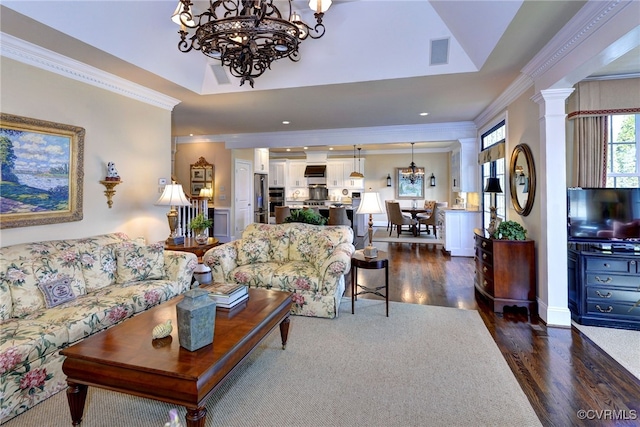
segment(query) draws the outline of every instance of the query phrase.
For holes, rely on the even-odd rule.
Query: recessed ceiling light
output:
[[[281,124],[288,125],[290,124],[290,121],[285,121],[287,120],[281,122],[283,123]]]
[[[190,134],[191,138],[193,135],[191,132]]]
[[[304,146],[303,149],[306,150],[309,148],[306,146]]]
[[[329,149],[330,151],[334,149],[335,148],[331,147]]]
[[[286,148],[286,151],[289,152],[292,150],[290,148]]]
[[[419,116],[426,116],[430,114],[427,112],[423,112],[419,114],[421,115]]]

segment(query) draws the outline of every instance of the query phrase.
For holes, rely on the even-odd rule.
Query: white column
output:
[[[574,89],[549,89],[541,91],[531,99],[539,105],[540,145],[540,167],[538,171],[538,194],[536,198],[540,210],[541,226],[541,237],[538,243],[538,304],[540,318],[551,326],[571,326],[571,318],[568,306],[568,280],[566,210],[566,118],[565,101]]]

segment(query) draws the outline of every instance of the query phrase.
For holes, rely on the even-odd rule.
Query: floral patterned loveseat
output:
[[[188,290],[198,260],[193,253],[165,251],[162,243],[146,245],[138,240],[132,240],[122,233],[113,233],[81,239],[50,241],[22,244],[0,248],[0,424],[12,418],[52,395],[66,388],[66,377],[61,369],[64,358],[59,354],[59,350]]]
[[[250,225],[243,231],[242,238],[210,249],[204,255],[203,262],[211,267],[213,281],[224,283],[244,283],[251,287],[271,288],[293,292],[292,314],[331,318],[335,318],[345,287],[344,275],[349,272],[351,257],[355,250],[353,243],[353,230],[347,226],[320,226],[301,223],[292,223],[272,225],[255,223]]]

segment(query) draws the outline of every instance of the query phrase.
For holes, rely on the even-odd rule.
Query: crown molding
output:
[[[521,73],[504,92],[473,120],[479,129],[484,126],[533,85],[537,80],[578,46],[586,41],[586,39],[613,17],[625,9],[631,3],[618,0],[611,1],[590,1],[581,9],[521,71]]]
[[[576,48],[583,43],[600,28],[616,15],[624,10],[632,2],[617,0],[611,1],[589,1],[551,40],[521,71],[535,80],[539,78]]]
[[[35,67],[51,72],[143,102],[170,111],[181,101],[121,78],[65,56],[61,55],[0,31],[0,55],[17,61]]]
[[[305,146],[381,144],[411,142],[425,142],[448,141],[477,136],[477,129],[472,121],[461,122],[441,123],[437,124],[386,126],[359,128],[327,129],[281,132],[276,132],[237,134],[205,135],[189,137],[177,137],[177,143],[224,142],[227,149],[253,148],[298,147],[304,142]]]

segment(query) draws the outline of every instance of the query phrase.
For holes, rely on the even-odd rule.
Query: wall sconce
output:
[[[392,185],[392,183],[391,178],[389,173],[386,179],[386,183],[387,187],[391,187]]]
[[[430,186],[432,187],[436,186],[436,179],[433,173],[432,172],[430,179]]]

